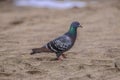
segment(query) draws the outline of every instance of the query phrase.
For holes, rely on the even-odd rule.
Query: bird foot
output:
[[[63,61],[63,59],[59,57],[60,58],[55,58],[55,60],[59,61]]]
[[[59,57],[59,58],[56,59],[59,61],[63,61],[63,59]]]
[[[63,61],[63,59],[59,58],[53,58],[55,59],[51,59],[51,61]]]

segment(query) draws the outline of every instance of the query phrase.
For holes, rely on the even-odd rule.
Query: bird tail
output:
[[[40,48],[33,48],[31,53],[30,54],[32,55],[37,53],[46,52],[51,52],[51,50],[50,50],[44,46]]]
[[[41,53],[42,52],[41,48],[33,48],[31,53],[30,54],[32,55],[37,53]]]

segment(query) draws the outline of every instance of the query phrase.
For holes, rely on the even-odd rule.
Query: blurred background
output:
[[[119,80],[120,78],[120,21],[120,0],[0,0],[0,80]],[[83,28],[78,29],[78,36],[75,44],[73,48],[69,51],[65,53],[68,58],[60,62],[56,61],[51,61],[55,58],[55,54],[47,54],[43,53],[32,56],[29,54],[32,48],[41,47],[49,41],[63,34],[68,31],[70,24],[74,21],[79,21],[83,27]]]
[[[1,0],[1,2],[8,2],[10,5],[10,3],[17,6],[29,6],[33,7],[46,8],[62,9],[64,9],[76,7],[81,8],[79,7],[84,7],[88,4],[86,3],[88,2],[95,3],[97,1],[93,0],[95,1],[88,1],[86,2],[87,1],[82,0],[81,1],[79,0]]]

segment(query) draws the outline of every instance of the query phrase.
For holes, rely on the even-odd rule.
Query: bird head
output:
[[[75,21],[71,23],[71,27],[75,27],[76,28],[81,27],[82,28],[81,24],[77,21]]]

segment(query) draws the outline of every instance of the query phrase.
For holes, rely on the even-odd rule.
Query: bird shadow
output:
[[[56,58],[44,57],[35,57],[37,58],[33,58],[33,60],[38,61],[58,61],[58,59]]]

